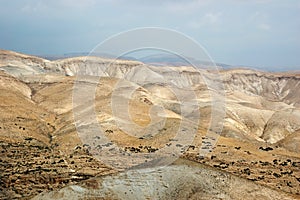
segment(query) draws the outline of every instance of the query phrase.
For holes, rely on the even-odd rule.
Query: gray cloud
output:
[[[279,0],[226,0],[222,1],[216,0],[167,0],[161,1],[155,0],[151,1],[145,0],[88,0],[84,1],[58,0],[49,1],[43,0],[24,0],[16,1],[0,0],[0,24],[1,30],[0,35],[1,39],[0,48],[22,51],[26,53],[43,54],[89,51],[97,44],[113,34],[136,27],[149,26],[171,28],[186,34],[192,37],[204,46],[216,61],[231,64],[237,64],[267,67],[276,66],[292,66],[296,68],[300,66],[299,54],[300,50],[300,3],[296,0],[283,1]]]

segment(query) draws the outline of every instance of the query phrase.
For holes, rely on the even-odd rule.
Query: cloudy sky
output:
[[[74,52],[90,52],[96,45],[110,36],[136,27],[162,27],[176,30],[193,38],[201,44],[215,61],[229,64],[251,66],[268,69],[282,68],[300,70],[300,1],[296,0],[164,0],[58,0],[48,1],[44,0],[0,0],[0,48],[38,55],[47,54],[60,54]]]

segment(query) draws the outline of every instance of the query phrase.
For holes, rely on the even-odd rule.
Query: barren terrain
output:
[[[52,61],[0,49],[0,149],[1,153],[0,172],[0,199],[31,199],[68,199],[69,195],[76,199],[122,199],[126,198],[137,199],[222,199],[300,199],[300,75],[296,73],[273,73],[242,69],[212,71],[202,70],[198,71],[189,66],[167,67],[150,66],[136,61],[119,60],[115,61],[96,57],[79,57]],[[163,155],[181,157],[171,165],[163,167],[146,165],[140,169],[123,170],[138,164],[150,162]],[[221,117],[220,123],[224,125],[221,134],[210,128],[212,115]],[[224,102],[223,107],[216,107],[213,101],[213,97]],[[210,82],[214,85],[222,84],[222,91],[206,86]],[[106,144],[102,136],[109,140]],[[121,156],[115,156],[117,151]],[[96,94],[91,98],[90,93]]]

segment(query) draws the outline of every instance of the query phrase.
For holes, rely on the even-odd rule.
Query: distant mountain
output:
[[[188,61],[184,59],[176,55],[169,54],[163,53],[158,54],[154,54],[142,57],[128,56],[121,56],[117,59],[126,60],[139,61],[148,64],[156,66],[187,66],[192,65],[187,62],[189,61],[202,67],[200,68],[206,68],[212,64],[211,62],[197,60],[194,58],[188,56]],[[234,69],[238,68],[243,69],[253,69],[266,71],[273,72],[296,71],[297,71],[295,67],[279,66],[268,67],[266,66],[258,66],[236,65],[232,65],[216,62],[215,61],[215,65],[222,69]],[[35,55],[37,56],[51,61],[63,59],[76,57],[93,56],[103,58],[116,58],[117,56],[111,54],[105,53],[75,52],[73,53],[69,53],[54,55]],[[297,68],[300,69],[300,66]]]
[[[145,63],[153,65],[176,66],[184,66],[194,64],[199,65],[203,67],[208,66],[212,64],[212,62],[196,60],[195,58],[187,57],[188,60],[186,60],[180,56],[167,54],[154,54],[152,55],[140,58],[138,60],[144,63]],[[215,63],[215,65],[224,69],[228,69],[233,68],[235,67],[227,64],[219,63]],[[188,63],[191,62],[193,63]]]
[[[212,64],[211,62],[204,61],[200,61],[190,57],[189,56],[187,61],[183,58],[175,55],[165,54],[155,54],[151,55],[139,58],[136,58],[132,56],[122,56],[118,57],[118,59],[127,60],[139,61],[145,63],[145,64],[149,64],[157,66],[189,66],[193,64],[196,64],[201,66],[202,67],[208,66]],[[54,60],[77,57],[92,56],[104,58],[116,58],[117,56],[111,54],[103,53],[98,53],[80,52],[76,52],[74,53],[68,53],[60,55],[39,55],[39,57],[49,60],[53,61]],[[221,63],[214,63],[219,67],[226,69],[234,68],[236,67],[227,64]],[[188,63],[191,62],[193,63]]]
[[[110,54],[104,53],[99,53],[81,52],[76,52],[74,53],[67,53],[60,55],[37,55],[40,57],[49,60],[54,61],[52,60],[57,60],[61,59],[77,57],[92,56],[104,58],[115,58],[116,56]],[[137,60],[137,59],[133,57],[121,56],[117,58],[119,59],[128,60]]]

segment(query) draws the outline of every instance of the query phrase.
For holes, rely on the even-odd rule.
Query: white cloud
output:
[[[271,25],[268,23],[269,19],[269,16],[265,13],[259,12],[257,12],[253,14],[250,18],[250,20],[254,25],[255,26],[259,29],[262,30],[267,31],[271,29]]]
[[[206,26],[212,26],[217,24],[221,21],[222,13],[223,12],[218,12],[216,13],[207,13],[202,17],[198,20],[195,20],[188,23],[188,26],[192,28],[197,29]]]
[[[174,1],[167,1],[165,2],[166,10],[168,11],[182,13],[188,13],[196,11],[200,8],[205,6],[211,2],[213,1],[211,0],[192,0],[188,1],[182,0],[178,0]]]
[[[262,23],[258,25],[258,27],[259,29],[267,31],[271,29],[271,26],[270,25],[265,23]]]
[[[266,4],[271,2],[275,0],[250,0],[252,1],[246,0],[231,0],[231,2],[236,3],[242,3],[253,4],[251,5],[256,4]]]
[[[47,6],[41,2],[39,1],[37,2],[33,2],[29,4],[24,5],[21,9],[22,12],[28,13],[37,12],[42,10],[46,8],[47,8]]]
[[[255,22],[256,21],[260,19],[263,15],[259,12],[256,12],[250,16],[250,20]]]
[[[47,10],[50,11],[60,9],[85,9],[89,8],[93,6],[97,3],[96,0],[92,0],[76,1],[70,0],[50,1],[46,1],[30,0],[32,1],[28,1],[25,5],[21,7],[21,11],[26,13],[39,12],[43,12]]]
[[[96,0],[78,0],[76,1],[72,0],[62,0],[60,1],[63,6],[68,7],[84,8],[90,7],[96,4]]]

